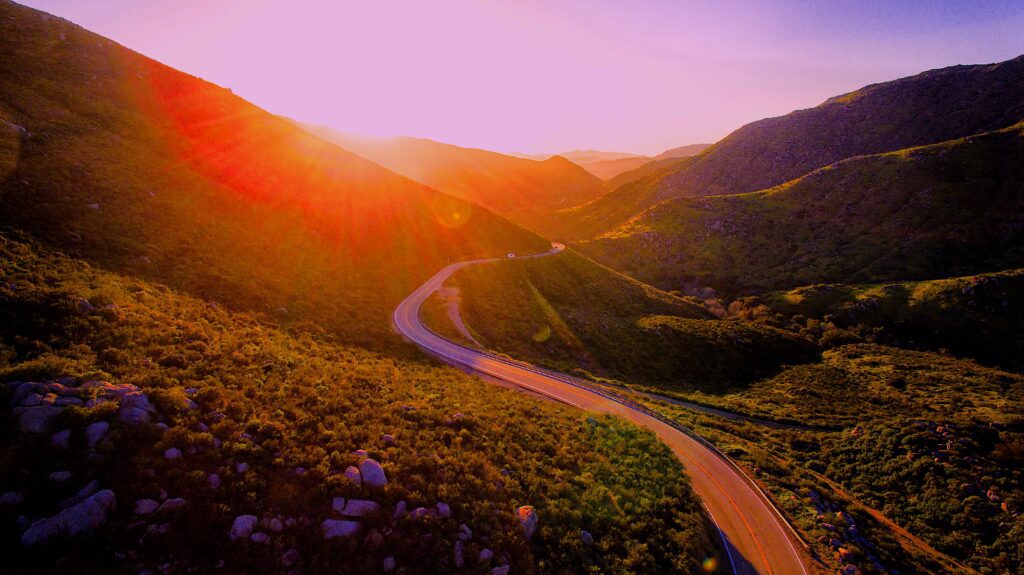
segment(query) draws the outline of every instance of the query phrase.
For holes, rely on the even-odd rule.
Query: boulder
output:
[[[250,535],[250,540],[254,542],[254,543],[265,544],[269,542],[271,537],[266,533],[261,532],[257,532]]]
[[[517,509],[517,515],[527,540],[531,538],[535,531],[539,521],[539,517],[534,507],[529,505],[522,506]]]
[[[580,538],[582,543],[587,546],[591,546],[594,544],[594,540],[592,534],[585,530],[580,530]]]
[[[362,483],[370,487],[383,487],[388,481],[385,473],[380,463],[373,459],[368,458],[363,460],[359,464],[359,469],[362,480]]]
[[[164,451],[163,456],[166,460],[174,460],[182,458],[182,453],[179,449],[175,447],[171,447]]]
[[[250,467],[248,463],[242,462],[235,465],[235,471],[240,474],[244,474],[249,471]]]
[[[478,558],[478,562],[486,562],[491,560],[495,556],[492,550],[488,548],[485,548],[479,551]]]
[[[51,437],[51,445],[64,449],[68,449],[70,446],[70,436],[71,432],[70,429],[65,429],[54,433]]]
[[[324,539],[343,538],[352,536],[358,533],[361,529],[362,525],[356,521],[329,519],[325,519],[321,524],[321,529]]]
[[[392,556],[387,556],[383,561],[383,569],[386,573],[394,571],[396,567],[396,559]]]
[[[508,575],[510,569],[510,565],[504,565],[493,568],[490,572],[490,575]]]
[[[147,423],[150,421],[151,415],[148,411],[137,407],[122,407],[118,412],[117,417],[119,421],[130,424],[138,424]]]
[[[346,468],[344,474],[354,485],[359,486],[362,482],[362,478],[360,472],[358,468],[354,466],[350,466]]]
[[[243,539],[248,539],[252,534],[258,520],[255,515],[241,515],[236,517],[229,532],[229,536],[232,541]]]
[[[86,427],[85,433],[88,447],[93,448],[104,438],[109,429],[109,423],[102,421],[97,421]]]
[[[211,489],[217,489],[221,484],[221,479],[219,475],[215,473],[208,475],[207,482]]]
[[[380,510],[380,505],[374,501],[354,499],[348,499],[340,512],[342,515],[350,517],[364,517]]]
[[[464,555],[464,542],[461,540],[456,540],[453,551],[453,561],[454,565],[458,568],[462,568],[465,564]]]
[[[393,436],[389,434],[386,434],[382,436],[382,442],[386,444],[394,444],[396,440],[395,440],[394,436]]]
[[[451,511],[450,506],[446,503],[442,502],[438,502],[436,505],[437,515],[442,518],[451,518]]]
[[[341,512],[345,507],[346,499],[342,497],[335,497],[332,501],[332,509],[337,512]]]
[[[151,499],[140,499],[135,501],[133,510],[136,515],[147,515],[155,512],[160,506],[158,501]]]
[[[457,538],[461,540],[467,541],[472,538],[472,532],[470,528],[465,524],[460,524],[458,531]]]
[[[116,508],[116,496],[112,490],[103,490],[94,494],[54,516],[38,520],[31,525],[24,533],[21,540],[23,545],[33,545],[47,541],[57,537],[73,537],[83,533],[93,531],[105,523],[112,510]]]
[[[51,431],[54,421],[62,412],[64,408],[53,406],[38,406],[25,408],[19,416],[19,426],[23,432],[40,433]]]

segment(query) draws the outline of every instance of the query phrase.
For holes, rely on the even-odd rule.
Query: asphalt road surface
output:
[[[442,269],[403,301],[396,309],[393,316],[395,326],[402,334],[427,351],[446,360],[587,411],[618,415],[652,431],[674,451],[690,477],[692,485],[720,532],[733,574],[807,575],[806,554],[794,539],[788,527],[750,481],[719,452],[700,440],[635,407],[556,377],[551,372],[512,362],[467,348],[436,335],[421,323],[419,312],[421,306],[452,274],[461,268],[479,263],[500,261],[506,258],[493,258],[454,263]],[[518,257],[517,259],[548,256],[559,252],[565,247],[554,243],[551,252]]]

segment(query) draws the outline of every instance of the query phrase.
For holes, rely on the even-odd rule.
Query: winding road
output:
[[[793,533],[760,491],[727,457],[704,440],[673,425],[643,407],[610,393],[576,383],[568,376],[505,359],[459,345],[435,334],[422,324],[419,311],[422,305],[456,270],[480,263],[501,261],[506,258],[490,258],[453,263],[441,270],[399,304],[393,315],[394,326],[406,337],[427,351],[449,361],[587,411],[612,414],[625,418],[653,432],[670,447],[683,464],[710,517],[719,530],[732,572],[738,575],[807,575],[805,561],[807,554],[800,549]],[[543,257],[558,253],[565,248],[559,244],[554,244],[551,251],[517,258]]]

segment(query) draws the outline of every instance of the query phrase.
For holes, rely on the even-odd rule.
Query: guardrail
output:
[[[755,491],[799,543],[808,551],[812,549],[810,545],[778,507],[774,499],[733,460],[716,446],[688,427],[640,403],[598,385],[576,377],[538,367],[531,364],[482,350],[473,349],[450,340],[432,330],[421,322],[417,308],[416,320],[426,331],[450,344],[469,352],[480,355],[499,362],[566,383],[613,401],[649,416],[693,439],[710,450],[738,473]],[[470,368],[475,366],[455,358],[446,356],[451,360]]]

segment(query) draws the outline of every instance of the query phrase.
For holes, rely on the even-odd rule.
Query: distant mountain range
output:
[[[602,180],[609,182],[623,174],[631,173],[652,163],[670,159],[688,157],[699,153],[711,145],[709,144],[691,144],[669,149],[654,157],[620,152],[609,152],[594,150],[575,150],[558,154],[511,154],[515,156],[537,160],[544,160],[556,156],[561,156],[582,167]]]
[[[600,180],[579,166],[560,156],[554,156],[540,161],[515,157],[479,149],[465,148],[426,139],[406,137],[376,138],[350,135],[326,127],[304,126],[308,130],[324,139],[354,152],[380,165],[434,188],[488,208],[531,230],[542,233],[550,230],[553,223],[551,217],[556,211],[579,205],[602,195],[606,190]]]

